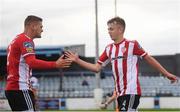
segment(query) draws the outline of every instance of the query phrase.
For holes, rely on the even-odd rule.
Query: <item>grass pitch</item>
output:
[[[139,109],[138,112],[180,112],[180,109]],[[62,110],[64,111],[58,110],[60,111],[45,111],[48,112],[115,112],[115,110]]]

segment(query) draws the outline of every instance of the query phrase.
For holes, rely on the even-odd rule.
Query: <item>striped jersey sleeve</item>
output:
[[[145,51],[137,41],[135,39],[134,44],[133,54],[141,57],[142,58],[146,56],[147,54]]]
[[[112,44],[108,45],[100,56],[98,61],[96,62],[99,63],[99,64],[104,66],[109,63],[111,57],[109,56],[111,56]]]

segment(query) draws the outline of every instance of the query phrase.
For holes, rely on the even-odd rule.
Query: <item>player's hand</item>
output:
[[[68,50],[69,51],[66,51],[64,55],[70,59],[71,61],[76,62],[79,58],[79,57],[77,53],[74,53]]]
[[[107,108],[107,104],[106,103],[102,103],[98,106],[102,109],[106,109]]]
[[[72,62],[69,58],[64,59],[63,57],[65,56],[63,54],[56,62],[56,67],[59,68],[66,68],[70,67],[70,66]]]
[[[170,81],[171,79],[171,83],[174,83],[178,81],[178,77],[170,73],[169,72],[166,76]]]

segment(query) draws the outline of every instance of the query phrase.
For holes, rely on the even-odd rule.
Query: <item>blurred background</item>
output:
[[[180,0],[33,0],[29,1],[19,0],[0,0],[0,75],[1,79],[0,84],[0,110],[8,110],[9,108],[4,93],[4,88],[6,76],[6,49],[11,40],[19,33],[23,32],[24,19],[29,15],[36,15],[43,18],[43,28],[42,39],[35,39],[36,50],[37,58],[47,60],[56,60],[64,49],[70,49],[78,53],[82,59],[94,63],[99,55],[102,53],[107,44],[112,43],[107,30],[107,21],[115,16],[119,16],[125,19],[127,27],[125,33],[125,38],[132,40],[137,40],[146,51],[155,58],[169,71],[180,77],[180,23]],[[114,83],[110,64],[105,67],[101,72],[99,77],[95,77],[95,73],[86,70],[75,64],[74,63],[70,69],[50,70],[46,71],[34,70],[32,75],[37,78],[39,83],[38,90],[38,108],[41,110],[86,110],[99,109],[94,99],[94,89],[99,88],[103,89],[103,100],[107,99],[110,96],[114,89]],[[139,68],[140,81],[142,89],[142,96],[139,108],[144,109],[180,109],[180,82],[172,84],[157,71],[152,68],[140,59]],[[114,109],[115,105],[113,102],[107,109]]]

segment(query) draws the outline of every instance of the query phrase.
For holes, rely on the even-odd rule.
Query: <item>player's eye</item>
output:
[[[112,31],[114,29],[112,28],[108,28],[109,31]]]

